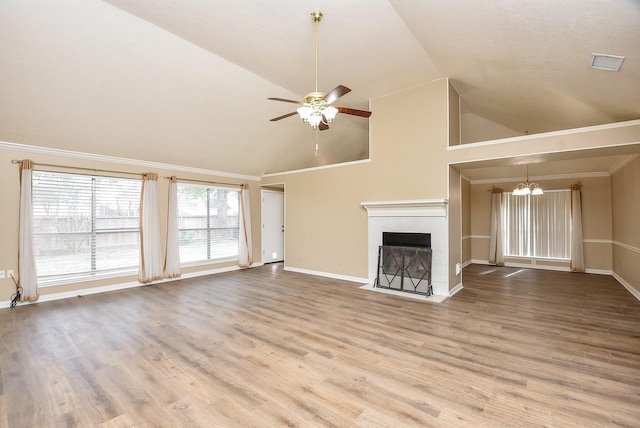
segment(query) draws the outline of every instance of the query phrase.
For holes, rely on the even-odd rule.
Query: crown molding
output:
[[[238,179],[242,180],[259,181],[261,177],[191,167],[179,165],[168,164],[104,155],[95,154],[51,148],[27,145],[0,141],[0,149],[5,150],[10,150],[41,154],[94,161],[113,163],[123,165],[130,165],[144,167],[154,169],[161,169],[213,176]]]
[[[623,159],[617,164],[615,165],[608,171],[610,175],[614,175],[614,174],[625,166],[638,156],[638,154],[634,154],[628,156]]]

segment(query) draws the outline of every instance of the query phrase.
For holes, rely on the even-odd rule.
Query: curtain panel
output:
[[[163,267],[161,249],[160,224],[158,204],[158,196],[157,183],[158,175],[154,173],[143,174],[140,208],[140,249],[139,282],[144,283],[163,278]]]
[[[167,234],[164,267],[164,277],[170,278],[181,277],[179,246],[179,233],[178,210],[178,194],[177,190],[178,186],[176,175],[169,178],[168,210],[167,223]]]
[[[503,230],[502,207],[504,190],[500,188],[493,188],[492,191],[490,236],[489,251],[489,263],[500,266],[504,266]]]
[[[39,297],[37,282],[37,276],[34,251],[33,222],[32,179],[32,174],[34,165],[31,160],[22,160],[20,163],[20,201],[19,224],[18,272],[19,276],[18,285],[22,288],[21,301],[36,301]]]
[[[585,272],[585,266],[583,244],[582,217],[581,184],[576,184],[571,186],[571,259],[570,268],[572,272]]]
[[[250,205],[250,197],[249,186],[246,184],[242,184],[240,192],[240,204],[239,239],[239,253],[238,255],[240,267],[248,267],[253,263],[252,254],[251,224]]]

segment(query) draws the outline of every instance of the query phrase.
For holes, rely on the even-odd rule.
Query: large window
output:
[[[74,277],[84,277],[99,274],[134,271],[139,263],[139,230],[140,180],[76,174],[33,171],[33,215],[34,249],[38,279],[41,284],[51,280]]]
[[[178,188],[179,244],[180,259],[181,263],[196,262],[227,258],[234,258],[238,256],[239,214],[239,190],[235,189],[179,183]]]
[[[504,226],[504,255],[540,258],[570,259],[571,225],[571,194],[569,190],[560,191],[547,191],[542,195],[533,196],[529,195],[513,195],[509,193],[504,194],[503,212]]]

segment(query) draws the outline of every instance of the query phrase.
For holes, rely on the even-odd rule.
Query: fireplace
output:
[[[377,276],[374,285],[375,287],[429,296],[433,294],[431,282],[432,253],[431,246],[431,233],[396,232],[382,232],[382,243],[378,250]]]
[[[442,301],[449,296],[449,282],[448,259],[449,248],[447,212],[448,201],[444,199],[434,199],[430,200],[413,200],[362,202],[362,206],[367,210],[368,224],[368,283],[366,288],[375,291],[391,294],[398,294],[431,301]],[[432,256],[432,267],[431,271],[433,295],[427,297],[420,294],[399,292],[394,290],[375,287],[377,272],[379,248],[383,243],[382,238],[383,232],[414,233],[430,233],[430,244],[433,249]]]

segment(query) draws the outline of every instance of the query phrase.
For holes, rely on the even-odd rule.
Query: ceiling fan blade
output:
[[[321,131],[329,129],[329,125],[326,123],[321,121],[318,126],[318,129]],[[324,119],[324,116],[323,117]]]
[[[348,114],[367,118],[371,116],[372,112],[368,111],[361,110],[344,107],[340,107],[336,106],[336,107],[340,113]]]
[[[297,104],[303,105],[301,104],[304,104],[300,101],[291,100],[287,99],[280,98],[276,98],[270,97],[272,98],[268,98],[268,100],[272,100],[286,102]]]
[[[331,91],[324,96],[324,100],[329,104],[333,103],[335,101],[339,98],[348,93],[352,90],[347,87],[342,85],[339,85]]]
[[[292,112],[281,116],[270,119],[270,121],[276,121],[287,118],[294,115],[299,114],[296,112]]]

